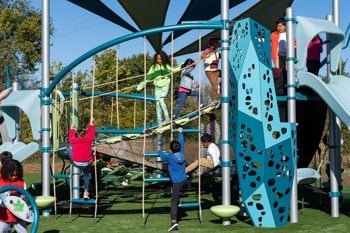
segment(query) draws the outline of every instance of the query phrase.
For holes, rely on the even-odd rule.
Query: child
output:
[[[180,192],[187,183],[187,178],[185,170],[184,146],[184,140],[182,130],[182,128],[178,128],[178,141],[175,140],[171,141],[170,146],[171,154],[170,152],[166,152],[159,150],[158,153],[162,160],[167,162],[171,180],[172,184],[171,203],[171,225],[168,231],[174,231],[178,230],[178,208],[180,197]]]
[[[13,157],[12,153],[8,151],[3,151],[0,155],[0,161],[1,165],[8,159],[12,159]]]
[[[20,187],[25,189],[25,183],[23,179],[23,168],[20,162],[11,158],[9,158],[4,160],[1,168],[0,187],[11,185]],[[13,226],[17,232],[22,233],[26,233],[27,231],[26,223],[22,220],[19,219],[15,216],[6,208],[0,206],[0,232],[7,232],[9,228]]]
[[[206,158],[200,158],[200,162],[201,166],[209,168],[213,168],[219,165],[220,161],[220,151],[216,144],[213,143],[213,139],[211,135],[206,133],[207,134],[202,135],[201,140],[205,149],[207,149],[207,153]],[[199,167],[199,160],[196,160],[188,166],[186,168],[186,173],[189,173],[193,171]]]
[[[286,57],[287,53],[286,38],[286,23],[284,18],[281,18],[276,21],[276,31],[273,31],[270,36],[271,42],[271,51],[272,61],[274,62],[275,68],[280,68],[284,70],[286,69]]]
[[[91,118],[86,135],[84,130],[77,131],[72,124],[69,134],[69,138],[68,140],[71,145],[72,149],[72,156],[73,166],[83,169],[84,183],[84,190],[83,199],[89,199],[89,183],[90,163],[93,159],[92,152],[92,144],[95,138],[95,127],[93,123],[93,118]]]
[[[181,78],[179,90],[179,97],[178,104],[174,111],[174,119],[178,118],[179,116],[180,111],[181,111],[185,104],[185,102],[188,96],[199,96],[199,92],[195,90],[193,90],[193,77],[191,73],[195,67],[195,62],[191,59],[187,59],[181,67],[183,69],[181,73]]]
[[[182,68],[179,66],[176,68],[172,69],[170,64],[170,60],[168,56],[165,52],[161,51],[155,54],[153,60],[154,58],[154,63],[150,68],[147,74],[146,80],[153,80],[153,82],[155,89],[156,108],[157,120],[158,124],[165,124],[170,121],[169,114],[166,103],[165,104],[165,99],[168,93],[170,85],[170,73],[179,71]],[[145,84],[146,83],[142,82],[137,86],[137,90],[139,91],[143,89]],[[164,120],[162,119],[164,115]]]
[[[310,72],[316,75],[318,75],[320,67],[321,67],[320,60],[320,54],[322,53],[323,49],[322,47],[323,43],[321,38],[317,35],[316,35],[309,44],[308,46],[307,63],[307,68],[308,72]]]
[[[219,53],[218,49],[220,45],[219,40],[220,38],[217,36],[213,36],[209,39],[207,48],[204,50],[200,57],[200,59],[204,59],[204,66],[206,75],[210,82],[212,87],[211,98],[212,102],[216,101],[216,100],[218,93],[218,79],[221,75],[221,72],[219,68],[219,60],[221,57],[220,53]]]

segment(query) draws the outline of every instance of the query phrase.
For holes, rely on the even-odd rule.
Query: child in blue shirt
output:
[[[165,152],[158,149],[158,154],[162,160],[167,162],[171,180],[172,184],[171,205],[171,225],[168,231],[174,231],[178,230],[178,207],[180,199],[180,193],[182,189],[187,183],[187,176],[185,171],[186,165],[184,154],[184,139],[182,131],[182,128],[178,128],[178,140],[173,140],[170,144],[170,148],[171,152]]]

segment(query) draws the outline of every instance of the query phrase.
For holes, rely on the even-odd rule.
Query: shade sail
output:
[[[204,20],[208,20],[220,14],[220,1],[214,0],[191,0],[184,13],[177,23],[178,24],[179,24],[185,21]],[[229,9],[230,9],[247,0],[229,0]],[[175,31],[173,37],[175,39],[188,31],[189,30],[185,30],[181,31]],[[163,45],[168,44],[171,40],[171,35],[169,35],[165,41],[164,40]]]
[[[275,22],[280,18],[284,16],[286,8],[291,6],[293,0],[278,0],[280,1],[272,0],[261,0],[254,5],[250,8],[241,14],[233,18],[233,20],[237,20],[250,17],[252,18],[270,30],[275,30]],[[179,56],[191,53],[198,51],[199,42],[197,40],[192,43],[174,53],[174,56]],[[206,48],[208,39],[213,35],[220,35],[220,31],[218,30],[209,33],[201,38],[201,48]]]
[[[98,0],[67,0],[93,13],[114,23],[120,26],[133,32],[139,31],[136,29],[120,17],[115,13],[107,6],[100,1]]]
[[[165,20],[170,0],[117,0],[125,10],[134,21],[138,27],[142,30],[154,27],[160,27],[164,25]],[[147,38],[152,46],[156,51],[161,50],[162,46],[162,36],[161,32],[156,34],[148,35]]]
[[[151,28],[164,26],[165,18],[167,14],[170,0],[116,0],[120,4],[134,21],[138,28],[142,30]],[[275,29],[275,24],[276,20],[284,15],[287,7],[291,6],[293,0],[260,0],[247,10],[233,19],[234,20],[250,17],[271,30]],[[210,19],[220,14],[220,0],[191,0],[188,5],[184,13],[180,18],[178,23],[185,21],[197,21]],[[120,26],[133,32],[138,31],[136,29],[120,17],[100,0],[67,0]],[[168,43],[171,35],[162,43],[162,34],[158,33],[147,36],[147,39],[156,51],[162,49],[162,44]],[[194,39],[195,41],[177,51],[174,56],[184,55],[198,51],[198,39]],[[213,35],[220,35],[220,31],[218,30],[209,33],[201,38],[201,48],[206,47],[208,38]],[[246,0],[229,0],[229,8],[231,8],[245,1]],[[186,32],[187,31],[174,31],[174,39]]]

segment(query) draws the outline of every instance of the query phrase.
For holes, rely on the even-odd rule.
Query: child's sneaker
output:
[[[88,200],[89,198],[89,192],[85,191],[84,190],[83,199]]]
[[[172,223],[169,229],[168,230],[169,232],[173,231],[177,231],[178,229],[178,223]]]
[[[128,186],[128,179],[124,179],[121,184],[123,185],[121,186]]]

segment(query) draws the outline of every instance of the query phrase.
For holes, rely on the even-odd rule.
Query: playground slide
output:
[[[297,133],[298,153],[299,157],[298,162],[298,167],[308,167],[319,145],[323,132],[325,124],[325,120],[327,115],[327,106],[329,106],[332,110],[349,129],[350,121],[350,104],[347,95],[350,90],[350,79],[343,76],[332,76],[329,83],[325,83],[320,77],[308,72],[299,72],[298,74],[300,89],[299,91],[309,96],[318,96],[323,100],[311,101],[313,100],[307,101],[297,100],[297,116],[298,128]]]
[[[350,78],[343,76],[335,75],[337,76],[331,76],[329,83],[325,83],[321,78],[311,73],[307,72],[299,72],[298,75],[299,85],[308,87],[315,91],[326,103],[344,124],[350,129],[350,103],[349,99],[350,87]]]

